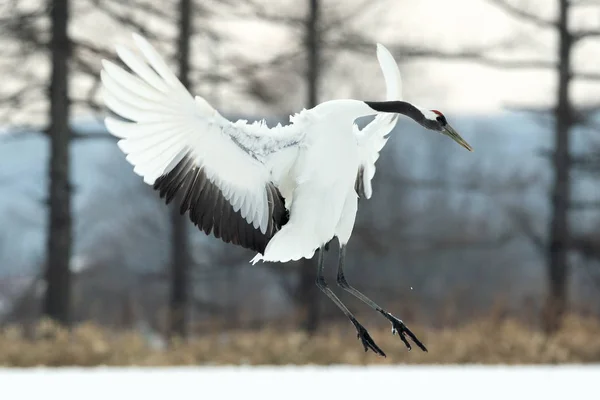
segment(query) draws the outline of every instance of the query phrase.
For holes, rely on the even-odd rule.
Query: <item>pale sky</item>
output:
[[[555,52],[555,37],[551,30],[545,32],[511,18],[485,0],[439,0],[399,1],[387,0],[364,16],[365,28],[374,40],[392,46],[397,40],[450,50],[458,50],[467,45],[481,47],[513,38],[516,46],[523,48],[513,57],[553,60]],[[432,61],[415,63],[401,69],[405,73],[409,67],[411,74],[404,73],[405,98],[421,105],[453,112],[480,112],[499,111],[508,105],[548,105],[554,100],[554,73],[541,70],[500,70],[462,62]],[[253,24],[240,24],[234,29],[241,40],[246,42],[243,47],[246,51],[256,54],[268,54],[269,50],[284,45],[286,38],[277,36],[271,29]],[[600,52],[600,45],[591,41],[575,53],[578,66],[589,71],[596,71]],[[552,19],[554,13],[553,2],[549,0],[514,1],[544,18]],[[574,17],[573,26],[600,27],[600,8],[580,10]],[[593,101],[600,93],[600,84],[589,84],[575,85],[574,97],[582,101]],[[383,95],[383,86],[373,50],[373,64],[368,74],[359,74],[361,79],[369,79],[368,85],[379,89],[379,95]],[[511,57],[505,52],[499,52],[498,56]],[[328,4],[340,3],[328,0]],[[359,86],[364,82],[353,82]]]
[[[547,104],[551,86],[552,74],[540,71],[531,72],[511,71],[504,71],[469,63],[432,61],[423,63],[424,70],[433,78],[430,80],[446,94],[440,97],[433,91],[422,94],[426,103],[441,101],[440,108],[451,111],[470,112],[500,111],[507,103]],[[484,47],[496,43],[517,34],[518,30],[523,29],[523,35],[528,34],[527,29],[504,14],[484,0],[459,0],[455,1],[433,0],[422,0],[403,7],[410,18],[402,19],[405,30],[412,33],[410,37],[414,43],[422,43],[428,45],[438,43],[440,49],[459,49],[464,46]],[[383,37],[393,39],[392,29],[388,28]],[[546,35],[541,40],[551,42],[552,38]],[[400,17],[389,15],[389,19]],[[546,0],[545,4],[552,3]]]
[[[357,61],[340,60],[324,79],[322,100],[344,97],[383,99],[384,85],[375,54],[376,41],[390,47],[399,42],[448,50],[459,50],[467,46],[485,46],[511,38],[519,49],[517,55],[524,58],[553,59],[555,52],[555,35],[516,21],[485,0],[377,0],[356,20],[346,21],[350,25],[358,27],[373,41],[372,58],[364,57]],[[504,71],[462,62],[431,61],[403,64],[404,98],[423,107],[434,108],[449,113],[480,113],[501,111],[506,105],[548,105],[554,100],[554,73],[537,70],[522,71],[516,70]],[[297,41],[298,34],[254,20],[240,20],[224,15],[208,22],[225,33],[228,38],[222,41],[216,55],[205,38],[196,36],[193,42],[192,54],[196,61],[195,68],[211,69],[219,57],[242,54],[258,59],[266,59],[284,49],[291,38]],[[233,84],[222,84],[216,92],[213,87],[201,85],[198,93],[224,112],[259,115],[276,112],[295,112],[304,105],[305,94],[300,84],[286,89],[284,103],[274,110],[258,103]],[[114,49],[114,43],[132,45],[130,30],[99,14],[89,13],[76,13],[70,31],[76,39],[83,38],[102,47]],[[576,68],[597,72],[600,59],[600,40],[585,42],[575,54]],[[574,85],[574,96],[577,101],[599,103],[600,83],[587,83]],[[573,17],[572,26],[600,27],[600,7],[582,9]],[[553,18],[555,0],[512,0],[516,4],[525,4],[537,14],[546,18]],[[306,4],[295,0],[263,1],[273,13],[287,13]],[[358,0],[322,0],[324,10],[332,9],[343,12]],[[72,88],[75,96],[84,97],[90,82],[76,81]],[[46,58],[30,58],[29,67],[45,73]],[[174,37],[174,29],[158,21],[143,19],[153,31],[159,26]],[[156,43],[161,54],[169,57],[173,51]],[[25,111],[21,114],[28,123],[35,118],[31,112]],[[92,61],[99,73],[101,67],[99,58]],[[228,69],[227,61],[221,61],[218,68]],[[43,107],[37,107],[40,119],[44,116]],[[402,61],[402,54],[396,54],[398,61]],[[497,54],[506,58],[507,52]]]
[[[398,7],[397,14],[404,8],[406,19],[388,13],[387,18],[401,20],[405,31],[414,32],[413,37],[416,43],[439,43],[439,47],[450,49],[468,45],[482,46],[500,42],[507,38],[516,38],[516,43],[527,49],[518,53],[521,58],[554,59],[556,51],[556,38],[551,30],[544,31],[511,18],[485,0],[418,0]],[[554,74],[543,70],[500,70],[471,64],[443,62],[427,62],[426,69],[434,82],[446,90],[446,96],[440,98],[444,108],[463,112],[486,111],[497,111],[508,105],[520,104],[533,105],[552,103],[555,93]],[[600,52],[600,44],[590,41],[589,45],[583,46],[575,53],[578,67],[597,72]],[[512,0],[513,4],[521,6],[541,17],[551,20],[554,16],[556,1],[542,0]],[[599,28],[600,24],[600,7],[577,10],[572,19],[572,26]],[[596,98],[600,95],[600,84],[575,85],[574,95],[577,100],[597,102]],[[393,38],[393,23],[389,23],[383,38]],[[436,93],[432,92],[425,96],[428,101],[437,101]]]

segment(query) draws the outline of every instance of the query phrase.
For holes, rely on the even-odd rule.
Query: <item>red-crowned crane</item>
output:
[[[347,99],[327,101],[290,117],[289,125],[269,128],[264,122],[229,121],[200,96],[193,97],[180,82],[154,48],[141,36],[134,34],[134,40],[143,57],[117,45],[117,54],[132,72],[127,71],[109,61],[103,60],[102,80],[104,100],[107,107],[123,119],[108,117],[105,121],[108,131],[122,140],[117,143],[137,173],[170,203],[178,192],[181,196],[180,213],[189,212],[190,220],[207,234],[258,252],[252,261],[284,262],[312,257],[318,249],[317,285],[344,313],[354,325],[365,349],[385,356],[366,330],[327,285],[323,277],[323,247],[336,236],[340,245],[337,281],[340,286],[379,312],[392,323],[392,333],[397,333],[410,350],[406,334],[425,352],[425,347],[404,323],[348,284],[343,271],[347,244],[354,226],[359,196],[370,198],[372,193],[371,182],[375,172],[375,162],[400,114],[407,116],[426,128],[446,135],[470,151],[471,147],[448,123],[443,114],[436,110],[427,110],[401,100],[401,77],[395,60],[384,46],[377,45],[377,55],[386,83],[388,101],[366,101]],[[357,118],[372,115],[376,117],[361,130],[354,124]]]

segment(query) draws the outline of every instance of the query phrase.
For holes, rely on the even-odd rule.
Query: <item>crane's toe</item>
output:
[[[367,330],[355,319],[351,319],[351,321],[357,329],[357,336],[361,341],[366,353],[370,349],[375,353],[381,356],[386,357],[386,355],[373,340]]]
[[[397,318],[390,313],[386,312],[381,312],[392,324],[392,335],[398,334],[400,338],[408,349],[410,351],[412,347],[407,338],[407,335],[423,352],[429,352],[425,346],[407,326],[403,322],[403,321]]]

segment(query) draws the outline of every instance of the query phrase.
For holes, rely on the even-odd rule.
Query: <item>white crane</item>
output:
[[[290,125],[268,128],[263,121],[250,124],[242,120],[231,123],[201,97],[192,97],[153,47],[141,36],[134,34],[134,40],[143,58],[119,45],[116,53],[132,72],[127,71],[109,61],[103,60],[102,80],[104,100],[107,107],[123,119],[108,117],[105,121],[108,131],[122,140],[117,143],[137,173],[170,203],[178,192],[182,197],[180,208],[182,214],[188,211],[191,221],[207,234],[258,252],[252,261],[283,262],[311,257],[336,236],[340,245],[337,281],[340,286],[379,312],[392,323],[392,333],[397,333],[410,350],[406,334],[425,352],[425,347],[401,320],[386,311],[347,283],[343,271],[347,244],[354,226],[359,196],[370,198],[372,193],[371,182],[375,172],[375,163],[399,114],[408,116],[426,128],[449,136],[468,150],[473,150],[450,125],[440,111],[424,109],[401,100],[401,77],[395,60],[384,46],[378,44],[377,55],[386,83],[388,101],[374,102],[349,99],[327,101],[290,117]],[[326,284],[323,275],[323,251],[318,252],[317,285],[344,313],[354,325],[365,349],[386,356],[365,329]],[[360,131],[355,122],[358,117],[376,115],[373,121]]]

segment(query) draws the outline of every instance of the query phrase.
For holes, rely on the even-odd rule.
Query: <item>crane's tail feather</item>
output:
[[[258,261],[281,262],[295,261],[304,258],[308,259],[312,258],[315,252],[319,247],[318,239],[315,239],[315,235],[312,235],[304,229],[298,229],[301,228],[298,224],[288,223],[280,231],[275,234],[268,244],[263,255],[257,254],[250,262],[255,265]]]

